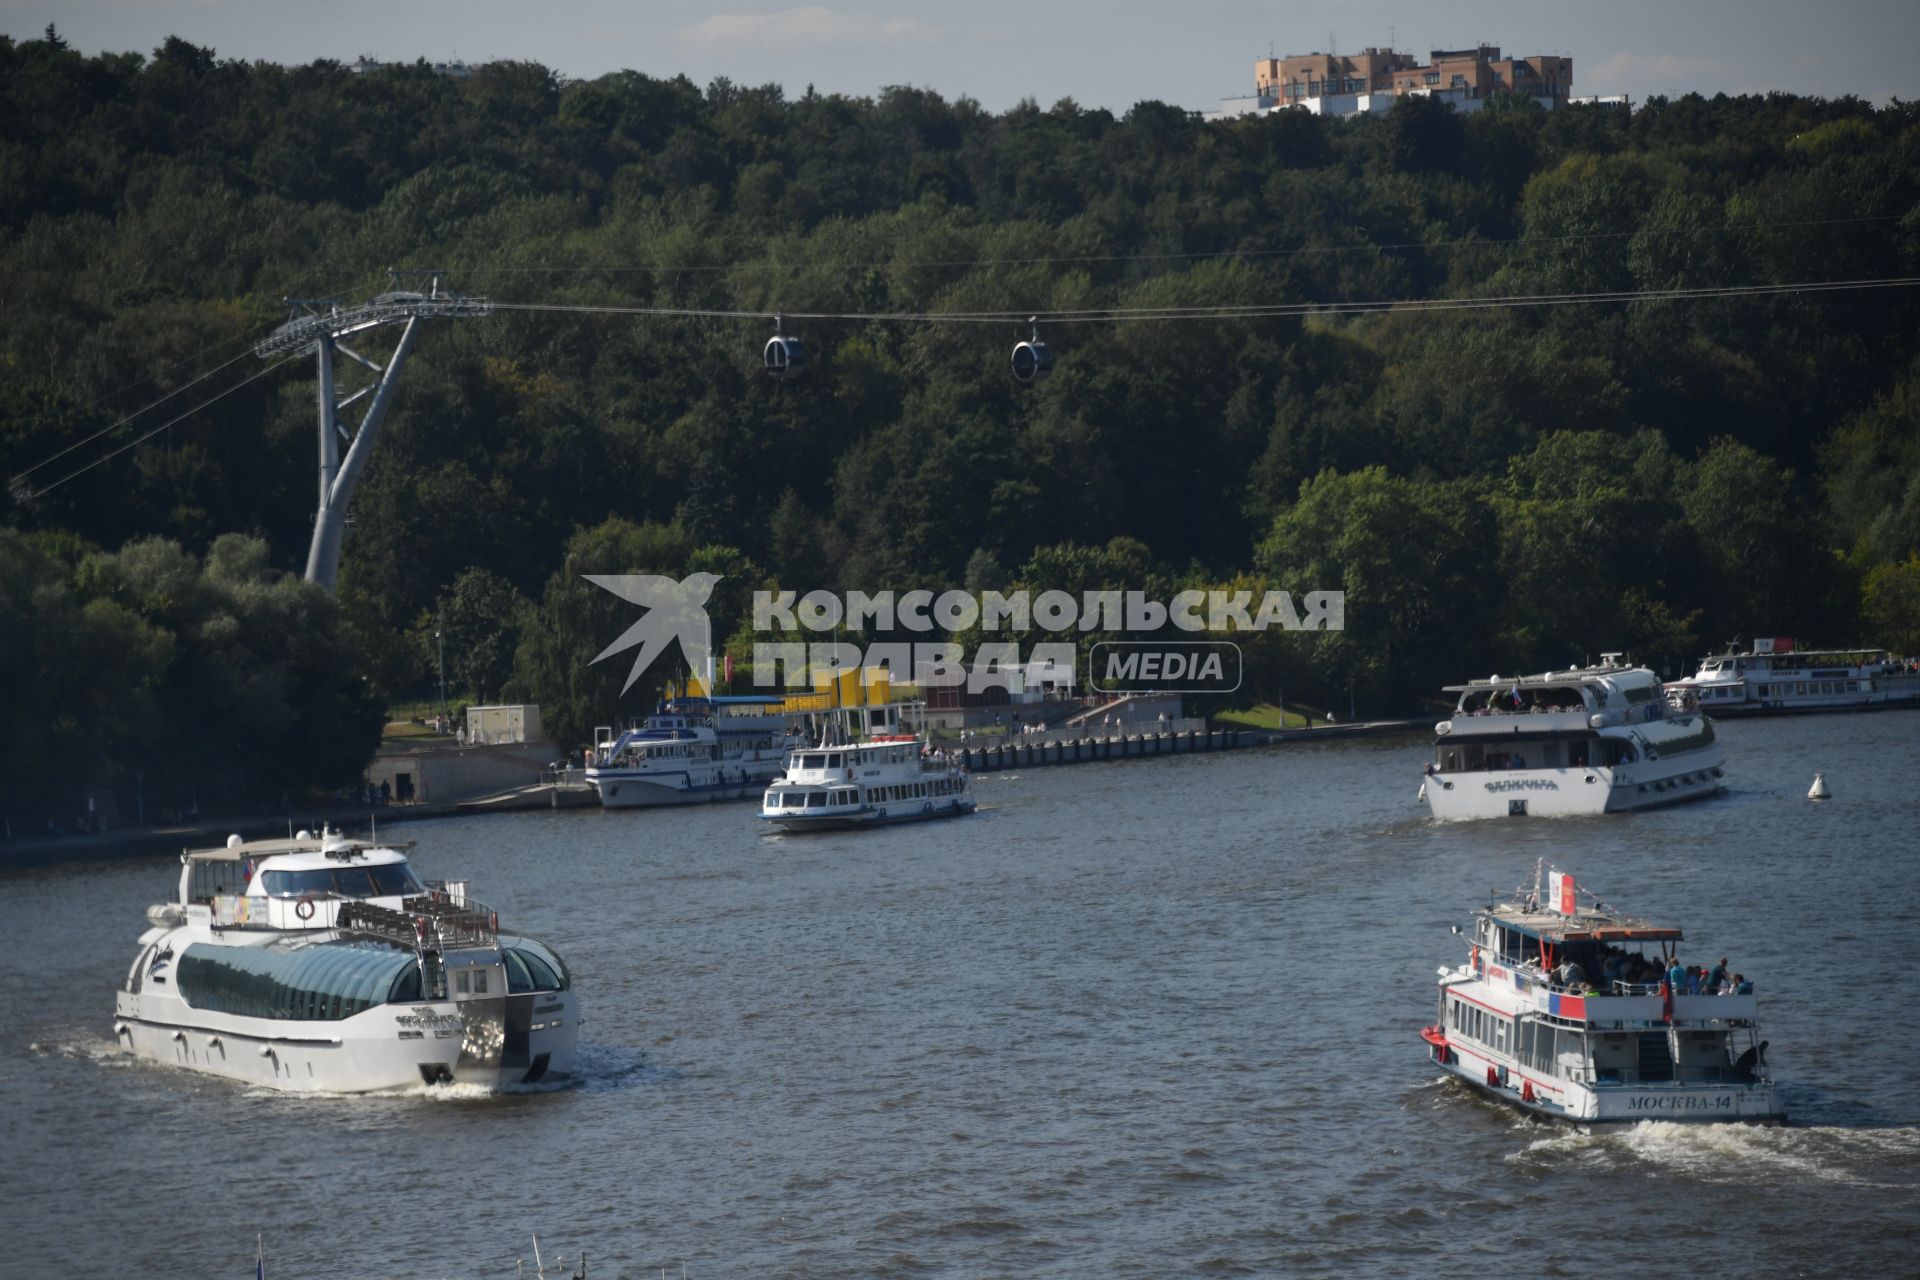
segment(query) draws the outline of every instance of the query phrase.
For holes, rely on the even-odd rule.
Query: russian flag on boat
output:
[[[1581,1021],[1585,1019],[1584,996],[1556,994],[1549,995],[1549,1014]]]

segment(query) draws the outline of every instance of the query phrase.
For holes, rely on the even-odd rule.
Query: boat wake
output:
[[[137,1059],[125,1052],[114,1041],[100,1037],[89,1036],[83,1032],[74,1032],[73,1037],[31,1042],[27,1047],[28,1054],[35,1057],[56,1058],[122,1067],[132,1065]]]
[[[1572,1164],[1622,1168],[1645,1166],[1711,1183],[1792,1183],[1810,1180],[1845,1186],[1886,1189],[1920,1189],[1920,1129],[1903,1128],[1875,1130],[1645,1121],[1617,1129],[1570,1129],[1540,1137],[1506,1158],[1510,1164],[1549,1170]],[[1537,1132],[1538,1123],[1528,1123],[1520,1129]],[[1901,1180],[1886,1182],[1889,1172]]]

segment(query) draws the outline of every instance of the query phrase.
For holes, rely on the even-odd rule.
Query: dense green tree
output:
[[[1460,674],[1458,654],[1478,650],[1500,591],[1492,570],[1495,526],[1484,501],[1466,485],[1397,477],[1377,466],[1350,473],[1324,472],[1302,485],[1298,501],[1277,519],[1255,553],[1257,565],[1269,580],[1299,601],[1310,591],[1344,590],[1344,631],[1295,633],[1295,639],[1314,653],[1313,687],[1323,694],[1347,692],[1375,708],[1382,704],[1400,706]]]
[[[177,38],[146,54],[80,55],[51,34],[0,41],[0,502],[21,592],[57,633],[128,646],[119,730],[75,703],[62,731],[123,744],[96,752],[112,786],[153,749],[149,718],[234,698],[247,733],[271,735],[315,703],[300,681],[329,664],[272,658],[304,609],[353,703],[432,687],[412,628],[441,601],[478,593],[474,616],[525,614],[462,682],[489,693],[511,643],[514,687],[569,737],[637,708],[665,671],[621,702],[619,661],[588,662],[619,631],[626,606],[580,582],[581,571],[717,572],[728,643],[746,642],[738,600],[754,585],[884,588],[1024,581],[1037,567],[1089,583],[1143,568],[1102,560],[1124,538],[1151,547],[1155,582],[1354,586],[1346,636],[1284,638],[1249,667],[1298,696],[1404,704],[1463,671],[1518,668],[1625,646],[1651,658],[1760,628],[1846,643],[1871,574],[1920,548],[1920,429],[1914,419],[1920,292],[1909,288],[1591,303],[1570,295],[1910,277],[1920,262],[1920,107],[1786,96],[1653,99],[1632,111],[1497,100],[1465,118],[1430,100],[1348,122],[1293,111],[1213,124],[1161,102],[1120,112],[1028,101],[1000,114],[904,84],[865,98],[623,72],[572,83],[532,63],[495,63],[459,80],[422,63],[373,70],[245,63]],[[426,327],[355,503],[337,606],[310,605],[293,582],[311,533],[314,384],[307,360],[271,371],[248,353],[293,296],[362,298],[388,286],[382,268],[426,265],[499,302],[564,307]],[[278,766],[234,751],[203,718],[170,778],[273,800]],[[810,344],[808,377],[776,384],[757,369],[770,312]],[[1015,386],[1006,357],[1034,312],[1059,361],[1048,382]],[[198,582],[177,607],[139,604],[115,575],[122,559],[146,576]],[[1391,305],[1385,316],[1273,315],[1274,306]],[[59,652],[29,648],[49,688],[70,679]],[[264,549],[255,568],[222,549],[227,533]],[[180,414],[142,447],[104,456]],[[343,395],[368,374],[343,360]]]

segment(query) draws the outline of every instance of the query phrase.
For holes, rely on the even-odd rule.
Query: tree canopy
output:
[[[191,650],[250,666],[289,659],[256,647],[218,649],[178,613],[144,611],[87,565],[127,561],[207,577],[241,534],[258,583],[303,564],[313,503],[314,381],[304,362],[245,385],[139,447],[51,488],[87,451],[26,471],[95,431],[102,451],[178,410],[134,411],[231,359],[227,381],[257,370],[246,345],[283,317],[281,297],[370,296],[388,267],[437,266],[456,289],[528,305],[882,316],[1125,309],[1163,317],[1045,325],[1059,364],[1044,384],[1016,385],[1005,360],[1027,326],[845,319],[787,323],[815,354],[805,379],[776,384],[757,369],[768,326],[715,316],[507,310],[424,333],[353,510],[332,637],[348,702],[427,688],[438,626],[461,692],[538,699],[567,734],[614,715],[620,676],[584,664],[612,635],[578,574],[725,566],[736,587],[1008,586],[1042,573],[1142,572],[1174,586],[1241,579],[1348,591],[1345,634],[1291,639],[1260,665],[1293,694],[1401,710],[1446,677],[1553,664],[1614,647],[1679,663],[1735,635],[1792,634],[1838,643],[1900,640],[1906,566],[1920,545],[1920,291],[1898,288],[1515,306],[1501,299],[1905,278],[1920,264],[1920,107],[1770,95],[1541,109],[1517,100],[1464,116],[1420,100],[1352,121],[1285,112],[1212,124],[1162,102],[1111,112],[1028,102],[1001,114],[905,85],[861,99],[626,72],[575,82],[530,63],[490,63],[462,81],[420,64],[372,70],[237,62],[175,38],[151,54],[78,55],[52,36],[0,42],[0,454],[14,477],[3,506],[21,605],[74,642],[124,651],[112,689],[60,695],[61,732],[142,740],[214,676],[182,666]],[[1195,320],[1178,312],[1279,303],[1485,303],[1475,309]],[[278,585],[318,618],[333,606]]]

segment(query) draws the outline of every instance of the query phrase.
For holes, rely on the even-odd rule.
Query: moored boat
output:
[[[250,842],[232,836],[224,847],[185,852],[176,900],[150,908],[139,952],[116,997],[115,1040],[139,1057],[283,1090],[352,1093],[456,1082],[496,1088],[566,1079],[573,1070],[579,1011],[566,965],[544,942],[500,930],[497,914],[470,897],[464,882],[421,882],[401,846],[323,834]]]
[[[1446,688],[1459,695],[1455,714],[1435,726],[1436,740],[1419,796],[1439,819],[1582,815],[1654,807],[1707,796],[1721,788],[1725,761],[1710,719],[1688,693],[1668,693],[1652,670],[1622,665],[1609,653],[1601,665],[1521,677],[1496,676]]]
[[[615,737],[608,730],[597,744],[584,776],[607,808],[652,807],[712,801],[732,801],[760,797],[768,781],[780,772],[790,749],[805,742],[800,735],[790,732],[779,710],[780,698],[686,698],[663,704],[640,725]]]
[[[1681,929],[1630,918],[1578,888],[1573,876],[1540,863],[1533,886],[1475,912],[1467,962],[1439,968],[1438,1022],[1421,1030],[1434,1064],[1497,1099],[1541,1116],[1585,1123],[1651,1119],[1693,1121],[1784,1121],[1785,1112],[1766,1067],[1752,983],[1737,975],[1678,965]]]
[[[1809,650],[1797,648],[1791,637],[1757,639],[1748,651],[1740,652],[1730,645],[1726,653],[1704,658],[1693,676],[1667,684],[1667,690],[1693,695],[1704,710],[1717,717],[1883,709],[1899,707],[1920,708],[1920,661],[1896,658],[1880,648]]]

